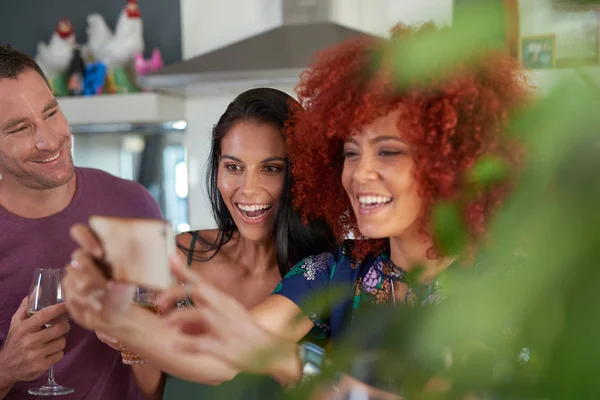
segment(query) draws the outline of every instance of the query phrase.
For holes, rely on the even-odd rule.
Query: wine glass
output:
[[[46,268],[37,268],[34,273],[28,299],[27,315],[31,316],[36,312],[50,306],[65,302],[64,293],[61,283],[64,269]],[[39,396],[51,396],[71,394],[75,389],[56,384],[54,377],[53,366],[50,366],[47,384],[38,388],[29,390],[29,394]],[[68,320],[69,316],[65,313],[59,320]],[[50,327],[52,323],[47,323],[46,328]]]
[[[158,307],[156,303],[156,299],[158,295],[158,292],[154,290],[142,287],[136,287],[133,299],[134,303],[149,310],[154,313],[159,314]],[[144,364],[149,361],[140,358],[138,354],[128,349],[121,344],[118,345],[121,349],[122,362],[127,365],[140,364]]]

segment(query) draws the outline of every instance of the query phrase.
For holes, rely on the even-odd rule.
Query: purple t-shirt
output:
[[[38,267],[62,267],[70,262],[70,255],[76,246],[69,235],[69,228],[76,223],[87,223],[89,216],[93,214],[132,217],[163,218],[156,202],[144,187],[134,182],[118,178],[99,170],[76,167],[77,189],[71,202],[62,212],[42,219],[27,219],[16,216],[0,206],[0,348],[4,345],[12,316],[28,293],[34,269]],[[54,366],[55,378],[59,384],[75,388],[75,393],[60,397],[65,400],[84,399],[88,400],[127,399],[142,399],[135,386],[131,369],[121,362],[120,353],[97,339],[94,332],[87,331],[71,321],[71,329],[66,338],[65,357]],[[26,393],[29,388],[38,387],[47,381],[46,373],[34,381],[17,383],[4,399],[8,400],[37,398]]]

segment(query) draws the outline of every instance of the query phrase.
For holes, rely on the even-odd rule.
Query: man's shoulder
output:
[[[122,184],[128,184],[132,183],[138,185],[137,183],[130,180],[123,179],[103,170],[98,169],[94,168],[84,167],[76,167],[76,168],[84,178],[86,182],[97,183]]]
[[[83,178],[85,187],[88,187],[92,189],[100,189],[103,191],[115,191],[120,192],[124,191],[137,192],[144,195],[149,194],[143,186],[134,181],[121,178],[99,169],[91,168],[77,167]]]
[[[103,208],[108,207],[114,212],[118,214],[126,213],[128,215],[157,218],[162,218],[162,214],[156,201],[147,189],[137,182],[121,178],[101,170],[90,168],[77,168],[82,179],[83,195],[84,201],[88,202],[92,201],[96,204],[101,203]]]

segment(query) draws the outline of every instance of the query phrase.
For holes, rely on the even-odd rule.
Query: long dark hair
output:
[[[219,232],[214,242],[208,242],[196,232],[191,232],[205,245],[200,249],[193,249],[193,261],[209,261],[217,254],[221,247],[230,241],[237,229],[233,219],[217,187],[219,158],[221,153],[221,141],[234,124],[241,122],[270,123],[274,125],[282,131],[287,120],[294,108],[301,107],[292,97],[281,91],[270,88],[259,88],[246,91],[236,97],[229,105],[212,130],[212,142],[206,179],[207,190],[212,210]],[[284,187],[274,225],[277,261],[280,273],[283,277],[293,264],[308,256],[331,250],[336,245],[329,227],[323,222],[319,221],[303,224],[301,219],[292,206],[292,189],[293,181],[289,161],[286,161],[286,169]],[[179,248],[189,256],[190,249],[178,244]]]

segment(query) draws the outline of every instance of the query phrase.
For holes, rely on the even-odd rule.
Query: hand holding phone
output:
[[[99,261],[105,263],[106,272],[113,281],[124,282],[155,289],[164,289],[172,286],[175,282],[169,267],[169,258],[175,253],[175,240],[172,227],[167,221],[155,219],[131,218],[100,216],[92,216],[89,220],[89,225],[100,241],[104,249],[104,259]]]

